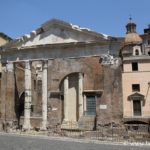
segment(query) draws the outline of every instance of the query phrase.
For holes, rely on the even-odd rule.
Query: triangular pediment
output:
[[[144,95],[141,94],[137,92],[135,93],[134,93],[129,96],[128,95],[128,100],[144,100]]]
[[[63,43],[82,42],[90,42],[103,40],[107,41],[109,37],[108,36],[103,34],[97,33],[86,28],[82,28],[76,25],[73,25],[60,20],[53,19],[45,23],[39,28],[29,34],[15,40],[15,46],[13,47],[28,47],[38,45],[52,44]]]

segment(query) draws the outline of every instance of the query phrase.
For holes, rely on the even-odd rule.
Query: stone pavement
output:
[[[132,143],[133,144],[125,143],[118,143],[106,142],[90,140],[85,140],[57,137],[36,136],[24,135],[23,135],[0,133],[0,150],[142,150],[149,150],[150,148],[150,144]]]

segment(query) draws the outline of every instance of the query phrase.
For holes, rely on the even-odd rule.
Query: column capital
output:
[[[9,62],[6,64],[6,68],[8,72],[13,72],[14,68],[14,66],[13,62]]]
[[[83,73],[81,72],[79,72],[79,77],[78,75],[79,79],[81,79],[83,78]]]
[[[64,80],[68,80],[68,76],[67,75],[64,79]]]
[[[48,66],[48,60],[43,60],[42,63],[44,69],[45,67],[45,70]]]
[[[32,61],[28,60],[24,62],[25,64],[25,69],[31,69],[31,67]]]

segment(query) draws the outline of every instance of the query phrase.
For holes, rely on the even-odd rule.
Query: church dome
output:
[[[136,33],[127,33],[125,37],[125,44],[133,44],[131,43],[135,44],[138,43],[142,43],[142,38]]]
[[[142,43],[142,38],[138,35],[140,34],[136,33],[136,25],[132,20],[132,18],[129,18],[129,21],[127,25],[126,26],[127,32],[126,33],[125,40],[125,44],[135,44]]]

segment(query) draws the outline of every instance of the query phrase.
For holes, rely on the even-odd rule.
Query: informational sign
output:
[[[107,109],[107,105],[100,105],[100,109]]]

